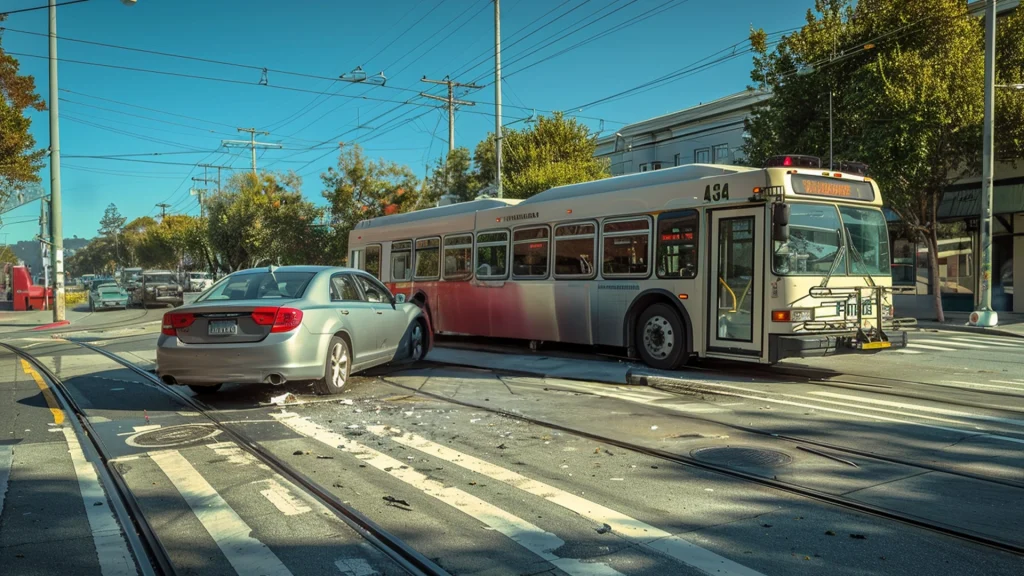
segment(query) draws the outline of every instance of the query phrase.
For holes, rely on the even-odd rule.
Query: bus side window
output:
[[[514,278],[544,279],[548,276],[549,230],[547,226],[516,229],[513,234],[513,262],[512,269]]]
[[[503,231],[481,232],[476,235],[476,278],[484,280],[494,280],[505,279],[508,274],[508,250],[509,232]]]
[[[381,245],[368,245],[365,249],[365,256],[363,269],[372,275],[376,278],[380,279],[381,255]]]
[[[565,224],[556,226],[554,232],[555,241],[554,250],[554,274],[556,278],[592,278],[597,271],[594,265],[596,250],[596,224],[589,222]]]
[[[472,275],[472,250],[473,238],[471,234],[462,234],[444,237],[444,258],[443,279],[448,280],[469,280]]]
[[[602,223],[602,277],[620,277],[624,276],[645,277],[649,275],[649,267],[651,223],[647,216],[636,218],[607,220]]]
[[[438,280],[440,269],[439,263],[440,249],[440,237],[431,237],[433,238],[417,239],[415,245],[415,264],[414,279],[419,280]]]
[[[392,242],[391,251],[391,278],[393,282],[402,282],[409,281],[412,277],[411,257],[412,243],[410,240]]]
[[[658,234],[656,264],[658,278],[689,279],[696,278],[697,271],[699,214],[695,209],[675,212],[661,214],[658,219]]]

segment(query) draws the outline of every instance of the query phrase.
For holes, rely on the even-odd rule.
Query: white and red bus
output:
[[[906,345],[906,335],[893,320],[888,234],[878,185],[863,175],[821,169],[815,157],[789,156],[776,159],[766,168],[697,164],[553,188],[525,200],[484,199],[362,221],[350,233],[350,265],[366,270],[427,310],[435,333],[623,347],[656,368],[673,369],[695,356],[773,363],[787,357],[881,351]]]

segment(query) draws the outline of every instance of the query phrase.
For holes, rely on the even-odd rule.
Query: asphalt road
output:
[[[203,399],[235,428],[454,574],[1020,574],[1023,558],[934,532],[525,421],[524,417],[709,462],[883,508],[965,532],[1024,546],[1024,369],[1024,346],[1009,340],[982,341],[950,333],[915,333],[911,343],[954,351],[921,348],[826,363],[833,372],[852,368],[907,381],[904,386],[790,379],[719,369],[691,370],[643,387],[498,373],[488,370],[426,364],[387,369],[354,378],[341,397],[315,398],[306,386],[229,386]],[[202,415],[144,378],[93,352],[37,334],[13,333],[3,340],[26,347],[60,377],[84,412],[181,574],[398,574],[404,572],[324,507],[206,425]],[[111,528],[110,502],[88,482],[89,462],[76,457],[75,444],[89,448],[51,408],[33,374],[7,353],[0,355],[0,558],[20,574],[136,574],[124,532]],[[143,366],[149,366],[156,334],[142,317],[128,327],[96,322],[97,331],[68,333]],[[991,361],[1003,361],[1006,372],[982,372]],[[270,402],[281,393],[291,393],[284,407]],[[498,416],[491,407],[521,416]],[[53,555],[54,542],[67,552]]]

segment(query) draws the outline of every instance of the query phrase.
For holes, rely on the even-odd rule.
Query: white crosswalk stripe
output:
[[[908,348],[918,348],[936,351],[953,352],[957,350],[953,348],[935,346],[915,343],[914,341],[910,341],[907,345]]]
[[[1024,347],[1024,345],[1007,342],[1000,342],[985,340],[984,341],[972,338],[955,337],[948,339],[954,341],[961,343],[977,344],[981,343],[987,346],[994,346],[1002,348],[1019,348]]]
[[[898,350],[896,350],[897,353],[914,355],[915,354],[922,354],[922,352],[918,351],[902,349]]]

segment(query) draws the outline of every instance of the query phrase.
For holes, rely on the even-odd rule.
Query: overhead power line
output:
[[[0,15],[4,16],[21,13],[40,10],[48,9],[50,5],[43,5],[34,7],[0,12]],[[88,0],[71,0],[69,1],[55,4],[55,7],[65,6],[90,1]]]

